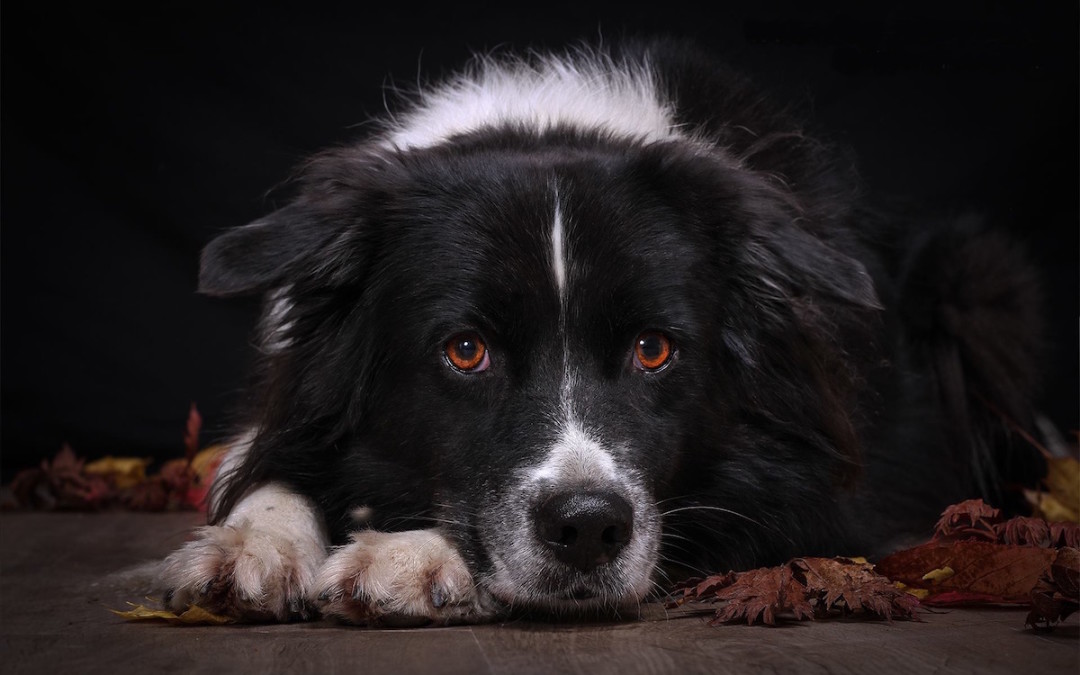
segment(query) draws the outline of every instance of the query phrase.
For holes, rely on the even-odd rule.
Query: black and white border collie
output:
[[[676,576],[772,564],[796,555],[874,554],[905,533],[923,533],[944,505],[996,485],[1003,435],[991,408],[1027,422],[1039,343],[1036,281],[1013,244],[970,219],[938,220],[888,217],[866,206],[849,163],[740,78],[691,46],[665,40],[561,53],[480,57],[461,75],[419,92],[367,139],[319,154],[301,168],[292,202],[252,224],[225,232],[203,251],[200,287],[211,295],[261,294],[265,299],[259,371],[243,423],[212,489],[210,524],[165,561],[159,581],[172,608],[194,604],[253,620],[285,620],[323,615],[360,623],[481,621],[512,611],[611,613],[635,606]]]

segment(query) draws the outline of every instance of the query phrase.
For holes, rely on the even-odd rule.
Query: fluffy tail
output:
[[[976,483],[985,498],[1000,502],[1003,479],[1028,483],[1040,477],[1040,460],[1029,445],[1013,447],[1010,424],[1031,432],[1035,425],[1035,402],[1043,350],[1042,302],[1038,276],[1017,242],[1002,233],[988,229],[976,218],[961,218],[924,231],[917,238],[900,272],[900,310],[915,350],[934,375],[951,442],[956,450],[970,452]]]

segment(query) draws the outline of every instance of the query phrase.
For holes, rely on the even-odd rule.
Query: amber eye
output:
[[[473,333],[463,333],[455,336],[448,340],[444,347],[445,356],[451,365],[459,371],[470,373],[480,372],[486,369],[490,362],[486,345],[480,337]]]
[[[649,371],[657,371],[669,363],[674,353],[674,348],[670,339],[664,334],[653,331],[649,331],[640,334],[635,341],[633,359],[634,366],[640,370]]]

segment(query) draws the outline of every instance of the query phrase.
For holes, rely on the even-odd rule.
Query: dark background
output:
[[[229,10],[169,3],[137,11],[106,3],[76,12],[35,10],[5,0],[0,21],[0,159],[0,311],[0,425],[4,479],[71,443],[79,455],[180,456],[188,403],[197,402],[206,420],[206,441],[221,436],[251,353],[247,339],[256,313],[253,303],[207,299],[195,295],[198,250],[223,228],[245,223],[274,208],[270,193],[305,155],[364,133],[359,123],[383,109],[384,84],[412,85],[419,71],[434,77],[461,64],[472,51],[500,47],[557,46],[583,38],[658,31],[697,37],[785,99],[801,101],[830,139],[854,147],[871,188],[947,209],[979,211],[1019,236],[1045,273],[1052,347],[1042,409],[1065,432],[1078,424],[1078,77],[1077,2],[892,4],[888,7],[790,2],[759,2],[743,8],[655,3],[650,6],[540,3],[511,11],[475,4],[412,5],[333,11],[323,7]]]

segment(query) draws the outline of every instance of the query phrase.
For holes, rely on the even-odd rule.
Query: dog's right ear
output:
[[[297,262],[316,252],[334,233],[329,224],[321,223],[304,205],[293,203],[247,225],[229,230],[209,243],[202,251],[198,292],[214,296],[230,296],[262,292],[279,284]]]

